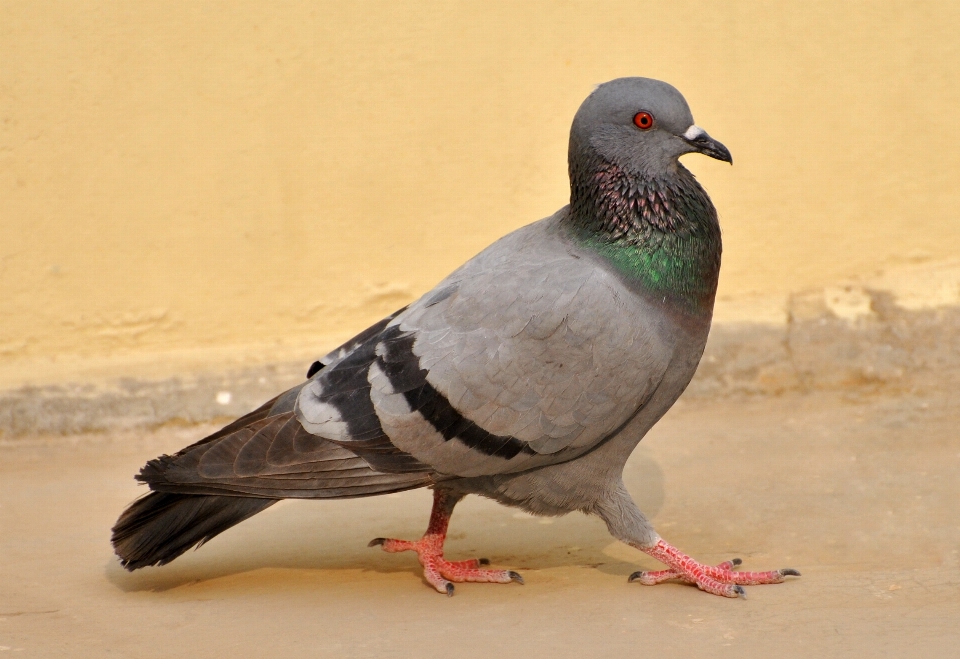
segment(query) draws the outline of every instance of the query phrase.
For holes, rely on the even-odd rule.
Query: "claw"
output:
[[[732,590],[738,598],[746,599],[746,592],[743,587],[739,586],[740,585],[735,585]]]
[[[524,586],[524,580],[522,576],[518,573],[514,571],[508,571],[508,575],[511,580],[516,582]]]
[[[742,559],[738,558],[733,558],[730,562],[734,567],[738,566],[742,564]]]
[[[636,580],[640,579],[644,575],[644,571],[637,571],[633,573],[628,577],[628,583],[631,583]]]
[[[484,566],[485,565],[490,565],[490,560],[486,558],[479,558],[478,561],[478,565]]]
[[[368,547],[372,547],[380,545],[382,545],[386,542],[386,538],[378,537],[380,538],[375,538],[368,543]]]
[[[779,571],[782,576],[797,576],[797,577],[801,576],[801,573],[795,569],[781,569]]]
[[[446,593],[448,597],[452,597],[454,595],[455,589],[454,584],[448,582],[445,587]]]

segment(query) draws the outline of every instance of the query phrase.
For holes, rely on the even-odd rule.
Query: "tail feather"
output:
[[[249,497],[184,494],[153,491],[133,502],[120,517],[112,530],[112,543],[123,567],[131,571],[147,566],[167,564],[194,546],[199,546],[227,529],[276,503],[277,499],[253,498]]]
[[[164,455],[147,463],[136,478],[148,484],[152,491],[134,502],[123,512],[112,530],[112,544],[124,567],[131,571],[151,565],[166,565],[194,546],[198,546],[284,498],[328,499],[361,497],[396,492],[430,485],[435,475],[422,470],[381,472],[373,468],[367,460],[341,445],[306,432],[293,411],[302,384],[291,389],[211,435],[171,456]],[[343,349],[354,350],[352,343]],[[382,328],[390,319],[375,327]]]

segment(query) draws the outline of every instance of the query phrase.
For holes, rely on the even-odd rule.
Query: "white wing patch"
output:
[[[297,399],[295,406],[295,413],[306,430],[312,434],[336,441],[346,441],[350,439],[347,424],[342,418],[340,412],[332,405],[321,400],[324,385],[318,380],[313,380],[306,384]]]

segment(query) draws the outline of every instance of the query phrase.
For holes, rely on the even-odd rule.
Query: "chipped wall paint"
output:
[[[669,80],[687,95],[698,123],[732,149],[735,168],[694,156],[685,159],[711,193],[721,213],[726,242],[717,320],[786,324],[790,296],[835,285],[833,310],[856,320],[864,309],[842,286],[919,263],[919,274],[884,275],[902,307],[915,309],[958,302],[960,281],[947,264],[932,288],[922,272],[960,253],[960,150],[943,147],[960,109],[960,4],[949,2],[759,2],[589,3],[301,2],[224,5],[212,2],[51,2],[0,3],[0,370],[21,381],[85,358],[108,364],[152,363],[144,354],[198,351],[222,357],[230,345],[279,353],[325,347],[408,302],[498,236],[561,207],[567,196],[565,153],[569,121],[593,84],[621,75],[648,75]]]
[[[771,326],[782,326],[789,323],[791,315],[797,313],[796,307],[800,300],[814,300],[818,315],[822,312],[851,323],[863,318],[875,317],[874,296],[888,296],[894,305],[904,311],[918,311],[960,307],[960,260],[950,259],[938,262],[917,262],[905,265],[895,265],[871,274],[856,276],[823,288],[809,289],[788,293],[766,293],[735,296],[722,296],[718,299],[713,321],[718,324],[731,324],[746,323]]]
[[[790,295],[785,304],[787,323],[730,322],[715,324],[697,373],[680,403],[704,397],[778,395],[793,391],[843,390],[846,400],[855,401],[880,395],[891,401],[906,394],[932,400],[948,395],[960,381],[960,305],[908,310],[898,305],[890,292],[851,285]],[[303,381],[309,353],[263,362],[264,350],[249,349],[245,354],[235,348],[209,355],[169,350],[149,363],[144,352],[124,361],[83,360],[46,364],[30,373],[34,385],[5,387],[0,377],[0,445],[33,434],[62,434],[218,420],[227,421],[253,409],[280,392]]]

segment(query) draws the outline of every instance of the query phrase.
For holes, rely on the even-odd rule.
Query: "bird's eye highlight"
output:
[[[642,111],[636,114],[633,119],[635,125],[642,130],[648,130],[654,126],[654,116],[648,112]]]

